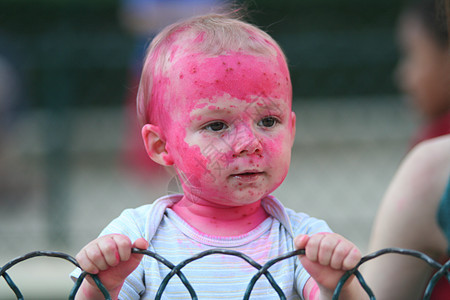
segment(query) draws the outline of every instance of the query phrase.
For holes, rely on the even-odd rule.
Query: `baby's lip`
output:
[[[240,169],[236,168],[234,173],[232,174],[236,174],[253,173],[259,173],[263,172],[261,170],[256,168]]]
[[[258,170],[244,170],[231,174],[230,176],[236,177],[237,176],[250,176],[263,174],[265,172]]]
[[[232,180],[236,180],[242,183],[254,183],[259,181],[264,176],[265,172],[254,170],[247,170],[249,171],[245,171],[237,173],[231,174],[230,177]]]

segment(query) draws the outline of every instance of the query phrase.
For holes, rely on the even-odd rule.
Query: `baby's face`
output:
[[[234,53],[211,58],[198,55],[193,55],[181,58],[171,67],[168,78],[173,103],[167,117],[168,122],[165,126],[166,148],[173,159],[175,167],[183,185],[183,191],[187,195],[221,205],[232,206],[249,204],[261,199],[279,186],[287,175],[295,132],[295,115],[291,110],[291,86],[287,68],[281,58],[246,55],[241,53]]]

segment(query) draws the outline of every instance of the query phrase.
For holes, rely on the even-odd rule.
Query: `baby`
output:
[[[280,255],[296,249],[306,249],[306,254],[281,261],[268,269],[288,299],[330,299],[341,276],[359,262],[361,255],[357,247],[338,234],[332,233],[325,222],[285,208],[277,199],[270,195],[284,180],[288,172],[295,133],[296,116],[292,110],[292,88],[285,56],[276,42],[267,34],[256,27],[232,17],[214,14],[196,17],[167,27],[152,41],[144,63],[137,102],[143,140],[149,157],[161,165],[173,167],[181,182],[183,194],[165,196],[148,205],[125,211],[108,225],[98,238],[86,245],[76,256],[80,266],[89,273],[97,274],[113,299],[153,299],[161,282],[171,270],[151,257],[131,253],[131,248],[148,249],[176,264],[204,250],[218,248],[233,249],[244,253],[261,264]],[[205,257],[186,266],[183,271],[200,299],[242,299],[247,286],[256,270],[246,262],[234,256],[216,254]],[[251,294],[251,299],[278,299],[277,293],[265,277],[260,277]],[[175,276],[170,281],[163,294],[164,299],[192,299],[180,280]],[[104,299],[91,277],[86,279],[78,292],[77,299]],[[364,299],[363,291],[355,278],[351,278],[341,291],[341,299]]]

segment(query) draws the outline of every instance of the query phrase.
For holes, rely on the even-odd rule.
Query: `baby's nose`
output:
[[[262,146],[260,141],[252,128],[244,125],[240,127],[237,131],[236,138],[233,143],[232,147],[234,152],[233,157],[238,157],[244,155],[248,155],[257,154],[262,151]]]

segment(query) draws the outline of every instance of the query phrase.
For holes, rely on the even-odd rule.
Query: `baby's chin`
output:
[[[197,186],[189,186],[185,184],[183,186],[183,194],[192,202],[201,202],[205,201],[219,205],[230,207],[244,206],[247,205],[252,204],[264,198],[274,191],[280,184],[276,184],[274,183],[269,186],[265,185],[253,184],[255,185],[250,184],[244,187],[236,188],[229,186],[226,183],[220,186],[216,185],[203,185],[203,187]]]
[[[236,207],[250,205],[255,203],[261,200],[266,197],[270,193],[264,193],[260,192],[256,193],[251,192],[247,192],[243,191],[245,192],[236,192],[230,195],[224,197],[216,198],[211,198],[211,201],[216,202],[214,203],[225,205],[223,206]]]

